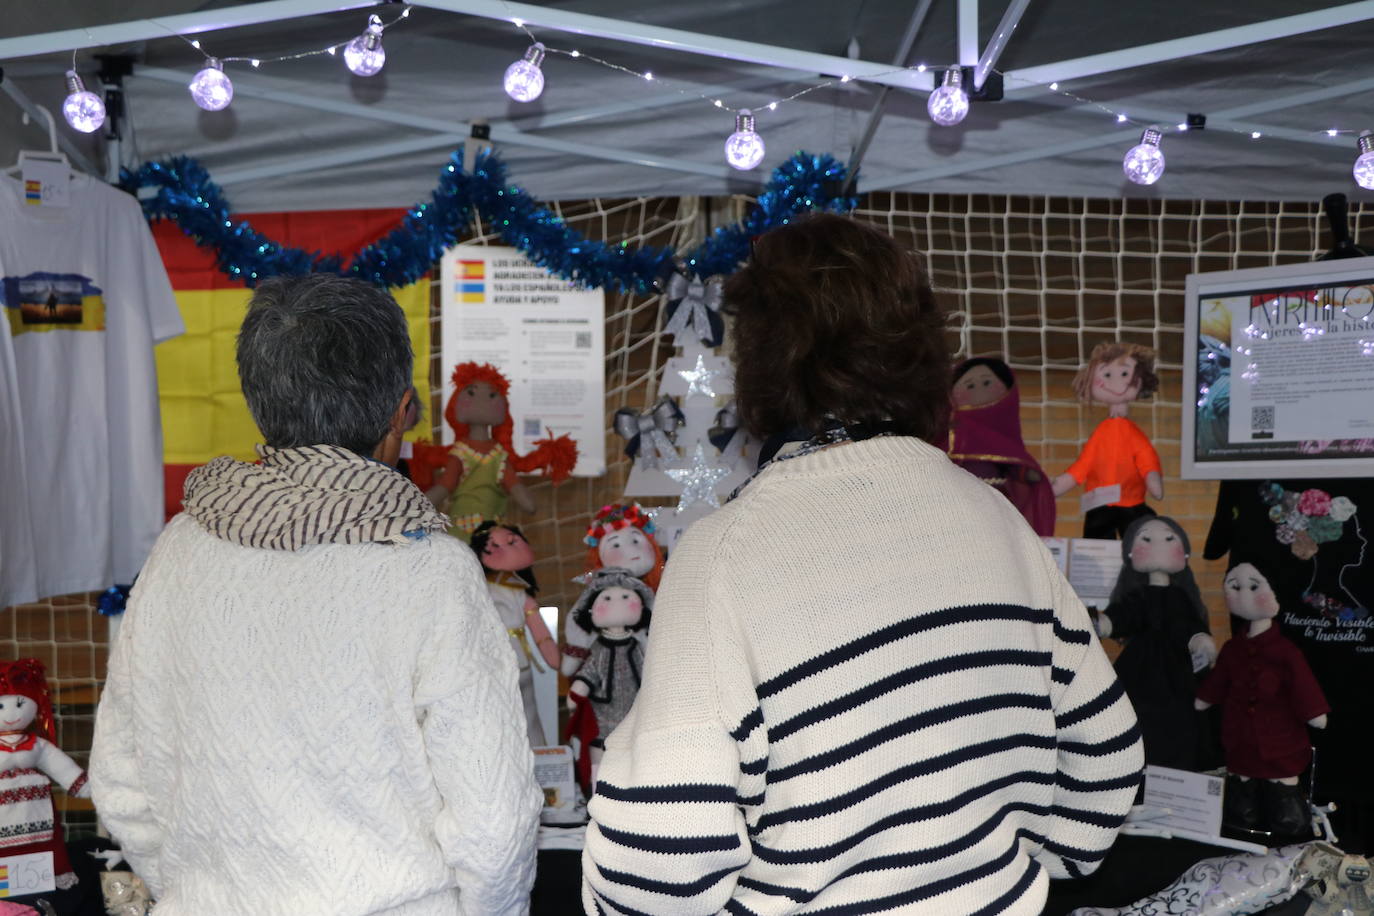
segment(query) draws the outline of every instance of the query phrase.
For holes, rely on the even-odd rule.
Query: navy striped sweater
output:
[[[641,692],[629,717],[607,741],[584,852],[584,908],[601,914],[685,914],[1040,913],[1050,878],[1086,874],[1102,860],[1129,808],[1143,764],[1135,718],[1076,598],[1037,537],[1001,495],[950,463],[939,450],[911,438],[883,438],[837,446],[773,466],[757,478],[739,499],[691,527],[673,555],[656,603]]]

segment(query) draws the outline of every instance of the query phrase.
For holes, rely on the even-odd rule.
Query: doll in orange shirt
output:
[[[1055,497],[1083,485],[1084,538],[1119,538],[1134,520],[1156,514],[1145,502],[1147,494],[1157,500],[1164,498],[1160,459],[1145,433],[1127,417],[1129,405],[1137,399],[1147,398],[1158,389],[1158,378],[1154,371],[1155,351],[1141,345],[1117,342],[1098,344],[1074,380],[1074,390],[1081,401],[1107,404],[1110,414],[1093,432],[1076,461],[1053,482]]]

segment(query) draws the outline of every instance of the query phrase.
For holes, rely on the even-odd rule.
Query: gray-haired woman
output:
[[[131,595],[98,713],[91,767],[93,794],[101,818],[159,900],[159,914],[390,914],[524,913],[533,875],[533,842],[540,803],[516,685],[516,668],[475,560],[416,488],[393,470],[411,398],[412,354],[404,315],[390,296],[360,281],[314,275],[264,282],[251,300],[236,346],[243,393],[264,440],[257,465],[220,457],[188,477],[183,513],[168,523]]]

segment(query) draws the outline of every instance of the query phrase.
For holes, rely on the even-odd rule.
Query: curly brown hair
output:
[[[900,433],[934,441],[942,435],[948,416],[949,353],[945,333],[946,315],[938,305],[919,257],[876,228],[842,216],[818,213],[771,231],[756,239],[749,263],[726,282],[724,290],[725,311],[734,317],[732,330],[735,392],[742,424],[761,439],[798,427],[818,434],[832,417],[847,423],[893,422]]]
[[[1073,391],[1082,402],[1091,402],[1091,383],[1093,373],[1098,366],[1125,357],[1130,357],[1136,361],[1135,372],[1132,381],[1141,383],[1138,399],[1147,399],[1158,390],[1159,380],[1155,370],[1155,350],[1139,344],[1119,342],[1103,342],[1095,346],[1087,363],[1078,370],[1073,383]]]

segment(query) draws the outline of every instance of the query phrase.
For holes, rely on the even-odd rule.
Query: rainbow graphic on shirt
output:
[[[42,205],[42,182],[38,180],[26,179],[24,182],[24,188],[26,204],[33,205]]]
[[[10,896],[10,891],[8,869],[8,865],[0,865],[0,897],[6,897]]]
[[[466,303],[485,303],[485,262],[481,260],[460,260],[454,291],[459,294],[459,301]]]
[[[0,278],[0,302],[10,327],[11,335],[16,337],[24,333],[62,330],[73,331],[105,331],[105,305],[102,292],[88,277],[78,274],[35,272],[22,276]]]

